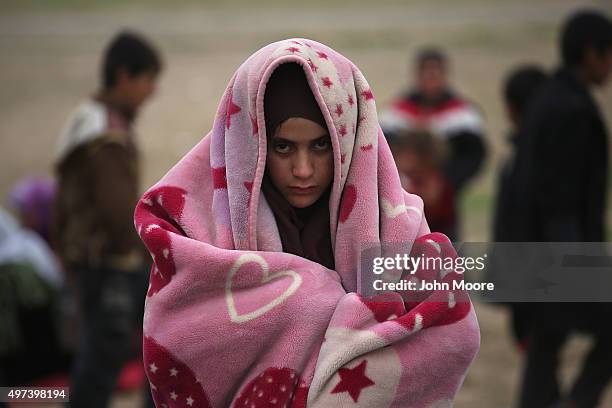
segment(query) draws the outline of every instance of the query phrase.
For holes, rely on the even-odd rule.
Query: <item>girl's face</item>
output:
[[[330,138],[327,130],[315,122],[302,118],[289,118],[278,126],[268,143],[266,164],[269,175],[275,187],[294,208],[305,208],[315,203],[327,190],[333,180],[333,152]]]

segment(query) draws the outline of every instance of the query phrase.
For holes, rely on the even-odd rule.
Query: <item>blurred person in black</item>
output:
[[[589,91],[589,86],[604,86],[612,69],[612,24],[607,16],[595,11],[579,11],[570,16],[563,26],[560,41],[562,65],[542,88],[528,108],[521,127],[515,163],[517,211],[524,215],[516,220],[512,237],[523,237],[522,241],[563,242],[597,242],[605,240],[605,220],[608,162],[607,132],[599,110]],[[538,303],[531,311],[533,319],[520,398],[520,407],[596,407],[612,375],[612,316],[610,303]],[[585,359],[583,366],[570,391],[564,394],[560,391],[557,376],[559,353],[568,336],[575,331],[589,332],[594,338],[594,344]]]
[[[139,154],[133,130],[133,123],[142,105],[153,95],[161,67],[161,59],[154,47],[144,38],[134,32],[121,32],[111,42],[106,49],[102,63],[100,90],[81,104],[70,118],[60,137],[56,165],[58,184],[55,217],[55,246],[68,274],[74,282],[82,317],[82,335],[71,378],[70,406],[94,408],[108,405],[121,368],[128,359],[135,346],[142,343],[141,333],[144,302],[148,281],[146,253],[134,229],[133,213],[140,192],[139,177]],[[152,405],[150,393],[147,389],[147,404]]]
[[[469,180],[476,175],[485,158],[485,147],[483,135],[483,121],[480,113],[476,106],[452,90],[448,80],[450,63],[446,55],[439,49],[432,47],[421,50],[417,55],[415,63],[416,83],[415,88],[407,91],[392,103],[390,107],[381,113],[380,121],[385,135],[423,129],[427,130],[436,136],[447,145],[448,156],[443,169],[444,176],[452,188],[454,196],[458,197]],[[450,230],[446,232],[451,240],[457,239],[458,219]]]
[[[524,114],[528,106],[547,79],[547,75],[543,69],[534,65],[524,65],[516,68],[511,71],[504,82],[502,92],[507,115],[511,128],[507,141],[509,145],[509,153],[500,170],[493,226],[493,242],[523,242],[527,237],[521,235],[519,231],[515,231],[515,227],[525,215],[519,211],[518,202],[522,199],[516,193],[516,175],[514,163],[521,125]],[[512,314],[512,332],[515,341],[521,350],[525,350],[527,346],[532,314],[530,310],[532,303],[514,303],[510,304]]]

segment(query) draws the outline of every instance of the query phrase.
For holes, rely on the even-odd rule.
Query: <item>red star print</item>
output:
[[[317,51],[317,54],[319,58],[324,59],[328,59],[327,53],[326,55],[324,52]]]
[[[226,127],[229,129],[231,125],[231,116],[241,111],[241,108],[237,105],[233,103],[232,98],[233,94],[231,90],[230,91],[228,99],[228,103],[226,121]]]
[[[351,107],[353,106],[354,102],[353,96],[350,93],[348,96],[348,102]]]
[[[339,118],[343,113],[343,109],[341,104],[337,104],[335,112]]]
[[[308,64],[312,70],[312,71],[316,73],[318,69],[318,67],[316,66],[312,60],[313,59],[308,58]]]
[[[358,402],[358,399],[362,390],[367,387],[375,384],[372,380],[365,375],[367,360],[363,360],[359,365],[351,369],[341,368],[338,371],[341,380],[330,393],[335,393],[348,392],[355,403]]]
[[[252,129],[252,133],[253,135],[257,135],[258,133],[258,127],[257,118],[249,113],[250,119],[251,119]]]
[[[369,145],[363,146],[362,145],[361,150],[364,151],[368,151],[373,149],[373,145],[371,144],[367,144]]]
[[[323,84],[325,87],[330,88],[333,86],[333,82],[331,81],[329,77],[324,77],[323,79],[322,77]]]
[[[287,48],[287,50],[293,53],[299,52],[299,48],[293,47],[289,47],[291,48]]]
[[[374,98],[373,94],[371,90],[371,89],[364,91],[360,94],[367,100],[369,100]]]
[[[340,126],[339,133],[341,137],[344,137],[347,133],[346,124],[345,126],[344,124]]]

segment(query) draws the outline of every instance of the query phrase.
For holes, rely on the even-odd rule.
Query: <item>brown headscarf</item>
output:
[[[274,133],[274,130],[284,121],[292,117],[298,117],[308,119],[317,123],[324,128],[327,128],[325,120],[313,95],[302,68],[296,63],[285,63],[278,66],[271,75],[266,85],[264,100],[266,130],[268,141]]]
[[[283,247],[283,251],[303,257],[318,263],[330,269],[334,269],[334,257],[331,245],[329,207],[329,189],[312,205],[306,208],[294,208],[274,186],[266,169],[261,188],[271,209],[274,214]],[[298,117],[312,120],[327,129],[325,120],[313,95],[302,68],[297,63],[286,63],[279,66],[272,74],[267,84],[264,99],[266,130],[268,140],[270,140],[276,128],[286,120],[293,117]]]

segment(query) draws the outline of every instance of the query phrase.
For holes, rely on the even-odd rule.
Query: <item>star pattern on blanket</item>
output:
[[[367,100],[375,99],[373,93],[371,89],[367,89],[369,90],[363,91],[361,95]]]
[[[309,57],[307,61],[309,66],[314,73],[316,73],[318,69],[318,66],[314,64],[313,60],[310,58]]]
[[[346,392],[350,395],[354,402],[357,403],[360,395],[363,389],[376,384],[373,381],[365,375],[365,372],[367,364],[367,360],[363,360],[360,364],[352,368],[341,368],[338,370],[338,374],[341,380],[334,388],[331,392],[332,394]]]
[[[230,90],[228,97],[228,104],[227,108],[226,125],[227,129],[230,129],[231,125],[231,116],[241,111],[241,108],[233,102],[233,92]]]
[[[342,137],[346,136],[347,132],[346,125],[344,124],[342,124],[339,129],[338,131],[340,136]]]
[[[342,104],[338,104],[337,103],[335,112],[338,117],[341,117],[343,113],[343,109]]]
[[[207,408],[211,406],[207,396],[199,382],[189,367],[180,361],[167,350],[150,337],[146,336],[143,339],[143,351],[145,368],[147,376],[149,380],[153,398],[157,406],[171,408],[178,407]]]

